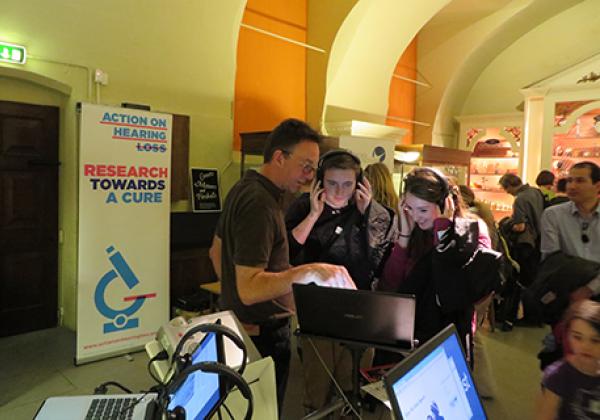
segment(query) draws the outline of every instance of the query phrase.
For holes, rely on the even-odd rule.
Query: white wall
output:
[[[462,115],[512,112],[524,99],[519,90],[535,82],[548,77],[596,54],[600,54],[600,1],[588,0],[553,17],[530,31],[497,56],[483,71],[472,88],[463,106]],[[600,67],[593,62],[588,65],[588,70],[582,69],[580,76],[594,69],[599,73]],[[567,78],[556,83],[564,84],[575,81]]]

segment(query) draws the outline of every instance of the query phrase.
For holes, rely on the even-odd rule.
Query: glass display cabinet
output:
[[[553,172],[558,178],[566,176],[570,168],[575,164],[582,161],[591,161],[600,165],[600,101],[585,100],[587,101],[568,101],[555,103],[551,168]]]
[[[455,179],[458,184],[464,184],[469,182],[469,169],[471,156],[471,152],[467,151],[442,147],[421,144],[419,145],[397,145],[395,148],[395,158],[393,179],[395,187],[401,196],[402,189],[402,181],[404,176],[413,168],[419,166],[425,166],[437,168],[446,175]]]

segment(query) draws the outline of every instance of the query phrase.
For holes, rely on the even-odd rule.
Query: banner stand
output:
[[[82,103],[79,118],[78,258],[77,297],[77,330],[76,365],[143,349],[146,342],[151,340],[160,326],[169,320],[169,263],[170,173],[172,116],[133,109],[117,108]]]

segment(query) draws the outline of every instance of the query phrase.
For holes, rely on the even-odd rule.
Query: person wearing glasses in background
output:
[[[264,151],[264,162],[259,171],[248,170],[228,193],[210,251],[210,257],[221,284],[220,307],[225,310],[232,310],[243,324],[262,357],[272,356],[275,366],[278,405],[280,414],[286,387],[291,354],[290,339],[291,292],[293,283],[315,283],[322,286],[356,289],[345,267],[330,264],[316,263],[291,268],[289,262],[288,239],[281,203],[284,191],[294,193],[313,179],[319,156],[320,135],[304,122],[296,119],[287,119],[278,125],[268,136]]]
[[[541,224],[541,251],[543,260],[549,255],[557,251],[561,251],[565,254],[590,260],[600,262],[600,167],[593,162],[586,161],[575,164],[570,170],[567,179],[567,195],[570,201],[547,208],[542,215]],[[596,277],[586,285],[574,291],[570,296],[573,301],[589,298],[600,293],[600,272]]]
[[[576,263],[581,267],[588,262],[600,263],[600,167],[594,163],[589,161],[576,163],[570,170],[567,179],[567,195],[570,201],[549,207],[544,211],[541,221],[541,244],[542,264],[540,268],[540,278],[544,278],[545,264],[556,258],[561,258],[563,254],[568,257],[578,257],[583,260]],[[566,333],[565,324],[561,321],[552,324],[552,334],[549,340],[545,339],[545,347],[538,355],[542,369],[564,354],[570,354],[569,342],[565,339]],[[569,300],[575,302],[591,298],[600,294],[600,270],[594,275],[591,267],[592,280],[580,287],[574,286],[583,282],[573,276],[568,276],[560,280],[573,285],[565,290],[574,290],[570,293]]]

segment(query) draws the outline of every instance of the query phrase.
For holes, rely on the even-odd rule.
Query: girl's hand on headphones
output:
[[[310,192],[310,213],[313,217],[318,218],[321,214],[324,208],[324,206],[326,195],[324,188],[321,188],[321,181],[315,180]]]
[[[367,178],[363,176],[362,182],[358,182],[356,187],[355,194],[355,198],[357,207],[360,213],[364,215],[371,201],[372,197],[372,188]]]
[[[402,200],[399,206],[399,242],[402,247],[406,247],[408,243],[413,230],[415,225],[414,221],[410,215],[409,211],[405,207],[405,202],[406,201]]]
[[[452,220],[454,216],[455,210],[455,205],[453,197],[453,193],[449,193],[445,199],[444,210],[442,214],[441,215],[442,218],[446,218]]]

